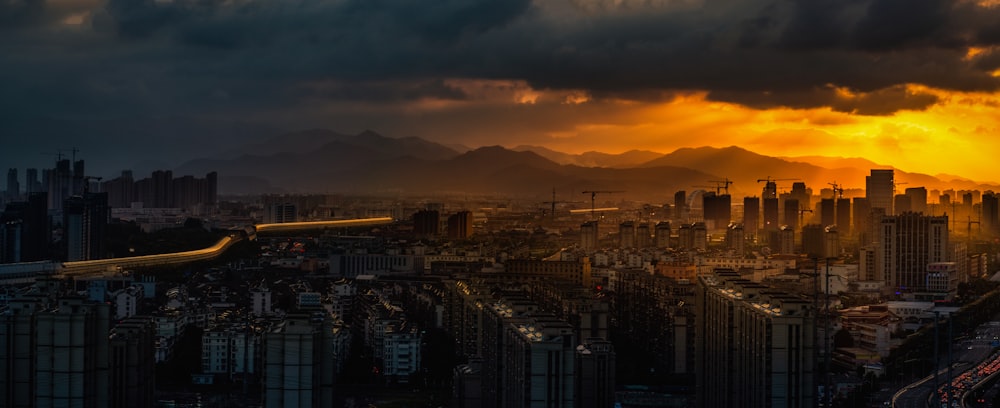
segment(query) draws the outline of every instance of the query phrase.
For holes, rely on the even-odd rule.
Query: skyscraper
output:
[[[1000,200],[998,200],[998,195],[991,192],[988,192],[982,196],[982,229],[988,233],[993,234],[1000,233],[1000,211],[998,211]]]
[[[440,223],[440,216],[438,211],[434,210],[421,210],[413,215],[414,229],[415,235],[434,237],[439,233]]]
[[[835,199],[831,198],[825,198],[820,200],[820,224],[824,226],[836,225],[836,216]]]
[[[745,232],[751,239],[755,239],[758,233],[760,226],[760,201],[759,197],[754,196],[752,197],[744,197],[743,204],[744,208],[743,215],[743,223]]]
[[[624,221],[619,226],[619,244],[620,248],[634,248],[636,245],[636,234],[635,223],[631,221]]]
[[[63,220],[66,260],[71,261],[101,259],[106,255],[106,234],[111,212],[107,202],[107,193],[86,193],[81,196],[73,196],[67,199],[64,206]]]
[[[303,408],[333,405],[333,383],[334,365],[332,351],[332,328],[328,318],[317,321],[311,321],[309,315],[294,315],[287,318],[264,335],[263,348],[264,407]]]
[[[42,184],[38,178],[38,170],[35,168],[27,168],[26,171],[25,190],[26,194],[41,192],[45,191]]]
[[[800,202],[795,199],[787,199],[784,203],[784,224],[793,230],[798,229],[799,223],[800,211],[799,213],[800,205],[799,207]]]
[[[462,211],[450,216],[447,221],[448,223],[448,237],[451,239],[465,239],[471,237],[473,234],[473,219],[471,211]]]
[[[581,225],[581,247],[584,249],[596,249],[598,245],[598,221],[587,221]]]
[[[891,168],[887,170],[871,169],[870,176],[866,176],[866,197],[870,204],[871,208],[884,208],[887,215],[894,215],[894,209],[893,204],[895,183],[894,178],[894,172]]]
[[[660,221],[655,226],[655,246],[659,248],[665,248],[670,247],[671,223],[666,221]]]
[[[813,312],[808,302],[762,285],[745,280],[733,271],[717,271],[711,274],[699,277],[696,302],[698,312],[696,330],[699,345],[697,367],[698,407],[810,407],[814,405],[814,359]]]
[[[876,244],[876,279],[885,279],[886,285],[902,292],[919,291],[925,289],[927,264],[937,262],[947,262],[949,247],[948,216],[926,216],[914,213],[906,213],[901,215],[880,217],[878,228],[878,240]]]
[[[918,213],[923,213],[926,215],[933,215],[927,213],[928,193],[927,189],[924,187],[913,187],[905,189],[905,195],[910,197],[910,201],[911,211]]]
[[[507,408],[536,407],[572,407],[575,396],[575,352],[578,340],[574,338],[573,327],[567,323],[554,318],[536,317],[529,321],[510,323],[505,330],[505,343],[508,347],[504,351],[504,401]]]
[[[862,234],[868,231],[869,227],[869,220],[871,209],[870,201],[866,198],[857,197],[853,199],[852,218],[852,230],[854,234]]]
[[[686,192],[682,190],[678,191],[674,194],[674,219],[682,221],[686,220],[688,216],[688,210],[686,202]]]
[[[745,250],[745,234],[743,224],[733,223],[728,226],[726,233],[726,243],[727,249],[734,251],[737,257],[742,257]]]
[[[839,231],[844,231],[845,233],[849,233],[851,229],[851,203],[850,199],[842,198],[838,198],[836,201],[836,224]]]
[[[717,195],[713,193],[707,193],[703,195],[704,219],[709,226],[709,229],[722,229],[727,227],[731,220],[731,196],[728,194]]]
[[[7,201],[15,201],[19,199],[20,195],[20,184],[18,180],[18,173],[16,168],[9,168],[7,176],[7,181],[5,193],[5,197]]]
[[[778,198],[767,198],[766,196],[763,200],[763,230],[768,231],[776,231],[780,227],[779,214],[779,203]]]

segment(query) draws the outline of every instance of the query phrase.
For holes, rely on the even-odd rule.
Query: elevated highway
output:
[[[328,228],[357,227],[389,224],[393,222],[392,218],[382,217],[376,218],[268,224],[258,224],[239,232],[235,232],[221,239],[215,244],[210,247],[196,250],[172,253],[94,260],[65,262],[57,267],[55,275],[59,277],[82,277],[112,273],[119,269],[130,269],[146,267],[175,265],[213,259],[221,255],[233,245],[245,239],[255,239],[255,233],[292,232]]]

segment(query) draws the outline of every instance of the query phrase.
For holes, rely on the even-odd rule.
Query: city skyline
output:
[[[594,150],[616,153],[638,148],[666,153],[682,147],[737,145],[769,156],[826,156],[861,157],[909,171],[987,179],[1000,121],[995,108],[1000,100],[999,8],[996,1],[860,0],[847,6],[837,2],[579,0],[548,2],[449,1],[430,8],[395,2],[374,3],[355,1],[144,2],[69,0],[14,3],[0,8],[0,61],[6,69],[0,80],[0,132],[6,136],[2,162],[8,167],[37,167],[42,155],[78,146],[93,163],[114,162],[106,173],[151,162],[168,169],[187,160],[229,152],[233,147],[300,129],[327,128],[352,133],[367,129],[398,137],[419,136],[435,142],[470,146],[534,144],[572,153]]]

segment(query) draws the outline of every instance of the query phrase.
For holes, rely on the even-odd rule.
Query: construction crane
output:
[[[764,179],[757,179],[757,182],[766,182],[765,187],[765,192],[769,186],[774,188],[774,192],[772,193],[776,196],[772,197],[767,197],[765,193],[763,198],[777,198],[777,186],[776,181],[784,181],[801,180],[798,178],[783,178],[773,179],[769,176]]]
[[[551,204],[551,211],[550,216],[554,221],[554,216],[556,208],[556,204],[575,203],[582,203],[579,201],[560,201],[556,200],[556,191],[554,187],[552,190],[552,200],[543,202],[543,204]]]
[[[799,223],[798,227],[801,229],[804,224],[803,225],[804,213],[806,212],[813,213],[813,210],[809,209],[800,209],[799,211],[798,209],[799,215]]]
[[[719,190],[720,188],[725,190],[725,194],[729,194],[728,190],[729,186],[729,185],[733,184],[733,181],[728,179],[728,178],[723,179],[725,180],[709,180],[709,182],[712,182],[717,183],[718,187],[717,186],[716,191],[717,196],[719,194]]]
[[[905,185],[909,183],[907,182],[901,182],[897,183],[893,183],[893,195],[897,194],[896,193],[896,186],[901,185]]]
[[[977,224],[977,229],[980,231],[977,233],[981,233],[981,222],[979,221],[973,221],[971,220],[971,216],[968,216],[968,225],[967,223],[968,229],[967,236],[968,240],[972,241],[971,229],[971,225],[973,224]]]
[[[834,199],[841,198],[842,200],[844,190],[842,185],[839,184],[835,181],[831,183],[826,183],[831,186],[832,186],[833,192],[833,197]]]
[[[582,194],[591,194],[591,200],[592,206],[591,213],[592,219],[595,214],[595,202],[597,194],[605,194],[624,193],[624,191],[618,190],[590,190],[586,191],[583,191]]]

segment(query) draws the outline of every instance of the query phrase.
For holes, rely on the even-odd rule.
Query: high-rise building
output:
[[[906,213],[901,215],[880,217],[878,225],[878,240],[876,244],[876,278],[884,279],[886,285],[902,292],[920,291],[924,289],[926,270],[929,263],[948,261],[949,241],[948,216],[927,216],[914,213]]]
[[[866,197],[870,204],[871,208],[880,208],[884,209],[887,215],[893,215],[894,211],[893,202],[895,185],[894,176],[894,171],[891,169],[886,170],[872,169],[869,176],[866,176]]]
[[[779,202],[778,198],[763,198],[763,230],[768,231],[777,231],[781,225],[779,219]]]
[[[575,398],[576,406],[583,408],[600,408],[613,407],[615,403],[615,379],[616,357],[613,344],[602,338],[588,338],[580,345],[576,347],[575,360],[575,379],[576,383],[574,387],[576,394]]]
[[[504,401],[506,408],[522,408],[572,407],[576,396],[575,383],[575,356],[577,341],[574,337],[572,325],[554,318],[536,317],[526,322],[510,323],[505,330],[507,348],[504,352]]]
[[[779,253],[784,254],[795,254],[795,230],[787,226],[782,226],[779,232]]]
[[[825,198],[820,200],[820,224],[824,226],[836,225],[836,216],[835,199],[831,198]]]
[[[924,187],[905,188],[905,195],[910,198],[911,211],[918,213],[923,213],[926,215],[933,215],[927,213],[928,211],[927,207],[928,201],[928,190]]]
[[[671,246],[670,241],[671,230],[671,226],[670,222],[665,221],[661,221],[656,224],[655,229],[655,239],[657,248],[667,248]]]
[[[760,225],[760,198],[755,196],[751,197],[744,197],[743,204],[743,223],[746,234],[752,239],[756,239]]]
[[[26,194],[42,192],[46,191],[43,187],[42,183],[38,180],[38,168],[26,168],[25,187],[25,192]]]
[[[153,319],[147,316],[133,316],[117,324],[112,330],[108,338],[110,362],[109,397],[109,406],[113,408],[144,407],[154,406],[155,382],[155,358],[156,326]]]
[[[737,273],[729,271],[717,271],[712,274],[700,276],[698,281],[696,338],[699,346],[696,372],[698,406],[715,408],[736,407],[811,407],[815,405],[814,382],[814,312],[809,302],[742,278]]]
[[[69,261],[100,259],[105,257],[107,250],[106,235],[111,212],[107,202],[107,193],[84,193],[86,194],[69,197],[65,202],[63,216],[65,258]]]
[[[581,225],[581,248],[588,250],[596,249],[598,246],[598,221],[587,221]]]
[[[332,344],[332,325],[328,318],[318,322],[311,321],[309,315],[293,315],[288,317],[270,331],[264,334],[263,343],[263,379],[264,407],[298,408],[324,407],[333,405],[333,384],[334,366]]]
[[[801,209],[812,209],[811,205],[812,189],[808,188],[804,182],[793,182],[791,191],[789,193],[789,198],[797,200]]]
[[[851,229],[851,199],[839,198],[836,201],[836,224],[839,230],[848,233]]]
[[[473,219],[471,211],[461,211],[448,217],[448,237],[451,239],[465,239],[471,237],[473,234]]]
[[[996,234],[1000,233],[1000,201],[998,195],[991,192],[988,192],[982,196],[982,221],[981,221],[983,230],[991,234]]]
[[[619,248],[632,248],[636,247],[636,236],[635,223],[631,221],[624,221],[619,226]]]
[[[852,218],[852,230],[854,234],[862,234],[868,231],[870,227],[869,220],[872,207],[869,200],[865,198],[857,197],[853,199]]]
[[[745,238],[744,225],[736,223],[731,223],[726,230],[726,243],[727,249],[734,251],[736,255],[742,257],[745,251]]]
[[[33,406],[79,406],[84,407],[109,406],[109,382],[110,366],[108,337],[109,333],[109,306],[103,303],[74,298],[65,298],[56,300],[56,306],[35,313],[34,341],[31,349],[33,353]]]
[[[808,258],[821,258],[825,257],[824,242],[824,226],[817,224],[808,224],[803,226],[801,235],[802,247],[802,251]]]
[[[47,212],[47,192],[28,194],[26,202],[15,202],[7,204],[6,208],[0,216],[0,263],[27,262],[40,261],[48,258],[49,242],[49,218]]]
[[[73,195],[72,188],[72,173],[70,169],[70,160],[59,160],[56,164],[56,168],[43,172],[43,177],[47,183],[48,199],[48,208],[54,210],[62,210],[65,200],[69,197]]]
[[[20,184],[18,180],[18,173],[16,168],[9,168],[7,176],[7,181],[5,193],[5,197],[7,201],[16,201],[20,199]]]
[[[646,248],[650,247],[651,241],[651,236],[649,224],[644,222],[638,224],[636,228],[636,247],[641,248]]]
[[[896,214],[901,214],[907,212],[912,212],[912,206],[911,197],[907,195],[903,194],[895,194],[893,202],[893,207]]]
[[[686,191],[682,190],[678,191],[674,194],[674,213],[673,215],[675,220],[684,221],[688,218],[688,210],[686,200]]]
[[[839,258],[841,254],[840,238],[837,226],[828,226],[824,228],[824,258]]]
[[[710,192],[703,195],[703,203],[704,219],[709,229],[716,230],[727,228],[732,218],[731,213],[731,196],[728,194],[717,195]]]
[[[423,236],[434,237],[438,235],[440,226],[440,216],[438,210],[421,210],[413,215],[414,229],[414,235]]]
[[[768,180],[765,185],[762,191],[762,198],[765,199],[774,198],[778,198],[777,191],[777,187],[776,182]]]
[[[795,199],[787,199],[784,203],[784,224],[793,230],[798,229],[799,225],[800,212],[799,201]]]

